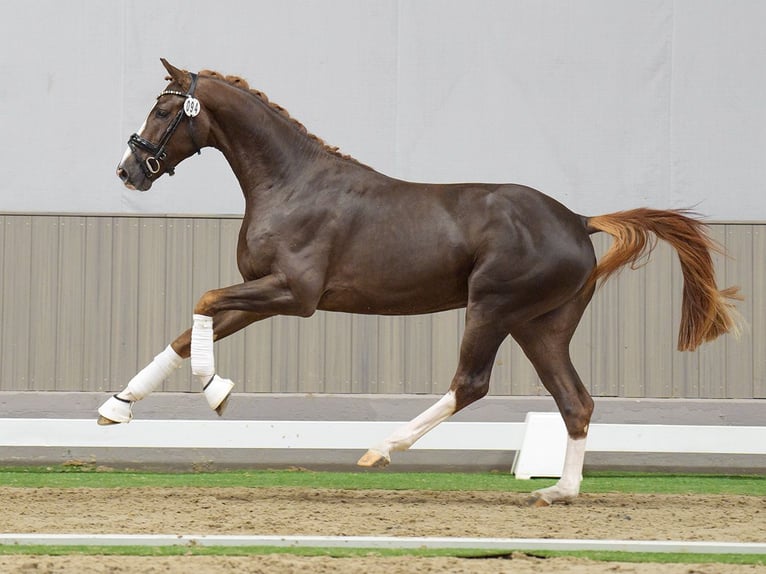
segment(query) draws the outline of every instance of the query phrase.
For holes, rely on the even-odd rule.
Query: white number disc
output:
[[[194,117],[198,115],[200,111],[200,102],[195,98],[191,97],[187,97],[184,103],[184,110],[185,114],[189,117]]]

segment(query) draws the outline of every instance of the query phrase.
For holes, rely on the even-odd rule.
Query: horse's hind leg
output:
[[[501,342],[507,335],[507,331],[499,327],[493,313],[482,309],[477,305],[469,305],[466,317],[466,328],[462,341],[458,368],[449,390],[437,403],[397,430],[382,442],[372,448],[356,463],[360,466],[369,467],[379,467],[389,465],[391,452],[405,450],[430,430],[459,410],[485,395],[489,388],[489,381],[494,358]]]
[[[191,343],[191,328],[178,337],[131,379],[123,390],[111,397],[98,408],[98,424],[105,425],[130,422],[132,418],[132,404],[154,392],[190,355]],[[214,338],[219,339],[227,336],[262,318],[262,315],[237,311],[225,311],[216,315],[214,322]],[[205,389],[209,404],[221,415],[233,385],[223,382],[215,388],[215,396],[210,393],[211,386]]]
[[[590,293],[585,293],[560,308],[512,330],[512,334],[534,366],[543,384],[555,400],[567,428],[568,439],[563,472],[559,481],[553,486],[533,492],[532,503],[538,506],[545,506],[554,502],[570,500],[579,494],[588,428],[593,410],[593,400],[581,381],[571,361],[569,350],[570,341],[584,309],[590,299]]]

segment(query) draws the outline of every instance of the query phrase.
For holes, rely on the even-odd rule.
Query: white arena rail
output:
[[[93,419],[52,419],[2,418],[0,422],[0,447],[33,447],[249,449],[351,449],[363,451],[386,437],[403,422],[346,421],[136,420],[128,424],[98,427]],[[429,450],[517,451],[512,470],[517,478],[558,477],[562,469],[566,435],[563,423],[558,413],[529,413],[524,422],[444,422],[421,439],[411,448]],[[591,424],[587,448],[589,452],[702,453],[766,455],[766,426],[659,425],[651,424]]]

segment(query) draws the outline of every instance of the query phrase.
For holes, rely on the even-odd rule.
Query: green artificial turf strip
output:
[[[239,546],[235,547],[182,545],[174,546],[63,546],[33,545],[0,545],[0,555],[61,556],[65,555],[122,556],[241,556],[273,554],[287,554],[303,556],[325,556],[339,558],[356,558],[368,556],[390,557],[394,556],[453,557],[480,559],[509,559],[514,553],[475,549],[381,549],[302,547]],[[557,557],[574,557],[599,561],[620,562],[685,563],[691,564],[716,563],[766,565],[766,555],[750,554],[715,554],[615,552],[609,551],[534,551],[521,554],[542,559]]]
[[[317,472],[305,470],[192,472],[164,472],[104,471],[88,466],[0,468],[0,486],[69,488],[86,487],[94,488],[137,487],[204,487],[215,488],[238,487],[300,487],[311,488],[458,491],[466,490],[485,491],[528,492],[555,483],[554,479],[517,480],[509,473],[490,472],[474,473],[365,471],[355,472]],[[766,496],[766,476],[728,476],[685,474],[621,473],[599,472],[587,474],[580,490],[584,493],[605,493],[610,492],[676,494],[729,494]]]

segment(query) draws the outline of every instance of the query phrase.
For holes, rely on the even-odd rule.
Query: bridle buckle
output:
[[[150,173],[155,174],[160,171],[161,167],[159,160],[153,156],[146,157],[145,163]]]

